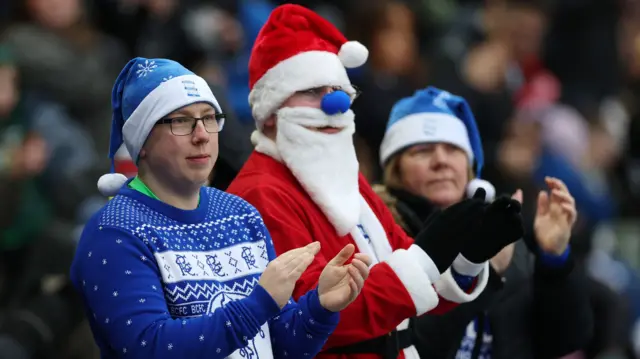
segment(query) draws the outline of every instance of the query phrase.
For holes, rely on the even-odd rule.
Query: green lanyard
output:
[[[129,183],[128,187],[148,196],[159,201],[161,200],[147,187],[147,185],[137,176]],[[198,203],[199,205],[199,200]]]

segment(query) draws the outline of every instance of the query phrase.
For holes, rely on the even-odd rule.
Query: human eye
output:
[[[173,118],[172,121],[172,126],[185,127],[192,126],[195,120],[192,118],[184,117],[180,117],[178,118]]]
[[[208,122],[215,122],[216,120],[216,116],[213,114],[207,114],[202,117],[203,121]]]
[[[313,88],[302,91],[302,93],[309,95],[314,96],[322,95],[324,92],[322,87],[315,87],[317,88]]]

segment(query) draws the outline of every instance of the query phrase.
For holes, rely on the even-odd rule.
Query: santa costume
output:
[[[252,137],[256,149],[228,189],[256,207],[261,214],[270,233],[278,254],[318,240],[322,245],[321,252],[298,282],[294,294],[295,298],[315,287],[324,265],[348,243],[353,243],[359,252],[367,254],[374,260],[370,274],[359,297],[341,313],[341,321],[318,358],[420,358],[410,341],[408,328],[409,318],[427,313],[438,314],[452,309],[456,304],[473,300],[483,290],[488,277],[487,262],[482,264],[473,286],[464,291],[454,279],[451,269],[441,275],[427,253],[417,246],[394,221],[389,211],[360,173],[352,138],[355,129],[354,118],[348,93],[354,93],[346,69],[363,65],[368,55],[367,49],[360,43],[349,41],[330,23],[310,10],[297,5],[284,5],[275,9],[259,34],[253,49],[249,65],[251,91],[249,100],[258,129]],[[298,107],[281,108],[283,103],[295,93],[325,86],[342,89],[324,96],[321,109]],[[272,140],[262,133],[264,122],[277,116],[277,141]],[[329,135],[306,127],[341,127],[340,132]]]

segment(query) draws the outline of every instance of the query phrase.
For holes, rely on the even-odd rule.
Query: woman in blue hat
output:
[[[440,317],[428,316],[417,318],[413,323],[414,341],[421,358],[545,358],[558,357],[579,349],[587,342],[592,325],[588,297],[579,272],[573,269],[569,241],[576,216],[575,202],[561,180],[547,178],[546,182],[550,190],[539,193],[533,236],[524,235],[526,245],[521,241],[506,247],[491,259],[491,276],[485,291],[476,301],[463,304],[450,313]],[[392,110],[380,151],[380,162],[384,169],[384,185],[375,187],[391,210],[397,221],[412,237],[421,231],[427,218],[438,209],[453,205],[482,187],[487,193],[487,201],[492,201],[495,194],[494,186],[480,178],[483,165],[482,144],[473,115],[465,99],[433,87],[429,87],[397,102]],[[480,231],[474,231],[475,241],[490,243],[493,239]],[[519,189],[511,198],[516,206],[522,201],[522,193]],[[506,223],[497,220],[493,224],[498,234]],[[473,251],[464,255],[473,263]],[[460,273],[467,276],[475,273]]]
[[[315,356],[338,323],[340,311],[356,298],[368,274],[368,257],[358,254],[349,264],[345,264],[355,249],[352,245],[345,247],[325,268],[315,288],[295,302],[290,299],[295,283],[320,249],[318,242],[285,253],[276,258],[271,239],[260,215],[252,206],[238,197],[204,186],[218,156],[218,134],[223,128],[225,117],[207,82],[172,60],[135,58],[126,65],[117,79],[112,94],[113,117],[110,153],[111,160],[123,142],[139,169],[138,176],[129,180],[122,175],[110,174],[102,176],[97,185],[104,195],[113,197],[85,226],[71,270],[72,281],[81,294],[93,333],[103,358],[299,358]]]

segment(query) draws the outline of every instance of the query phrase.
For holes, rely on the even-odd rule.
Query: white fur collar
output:
[[[251,141],[254,146],[256,151],[271,157],[277,161],[282,163],[282,159],[276,146],[275,142],[266,136],[259,130],[255,130],[251,135]]]

